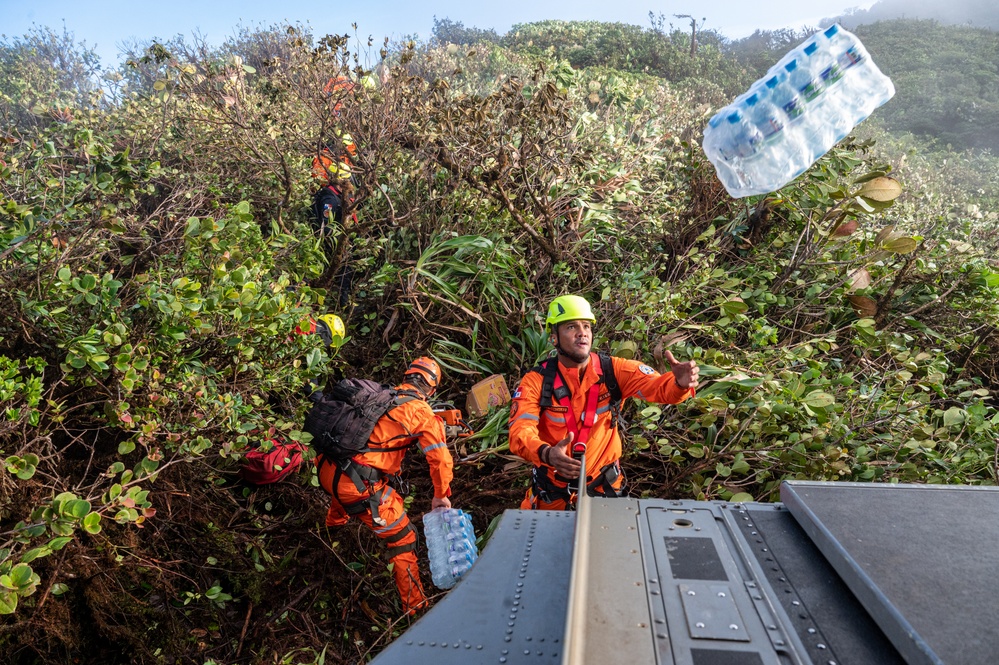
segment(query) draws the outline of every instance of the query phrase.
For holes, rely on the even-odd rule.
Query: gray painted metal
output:
[[[373,661],[380,664],[498,663],[502,665],[608,663],[675,665],[883,665],[942,663],[993,663],[999,650],[999,547],[999,489],[797,482],[782,486],[783,504],[581,498],[579,512],[507,511],[474,568],[443,600]]]
[[[554,511],[528,511],[510,510],[505,513],[487,545],[473,567],[449,593],[407,631],[372,660],[379,665],[415,665],[421,663],[437,665],[483,663],[530,663],[534,665],[556,665],[562,661],[575,513]]]
[[[653,663],[656,659],[654,630],[648,609],[649,580],[645,571],[639,531],[639,502],[627,499],[592,498],[581,502],[577,524],[577,547],[586,554],[580,558],[584,563],[573,570],[570,597],[580,599],[575,607],[569,607],[566,630],[568,648],[564,664],[597,663]]]
[[[727,662],[752,664],[809,663],[804,648],[793,633],[785,628],[788,621],[744,548],[735,545],[740,536],[726,516],[723,504],[691,501],[673,502],[644,500],[638,502],[643,516],[641,532],[646,571],[651,582],[648,602],[654,624],[665,627],[666,638],[657,637],[657,663]]]
[[[999,488],[958,486],[791,482],[781,486],[781,500],[910,665],[957,663],[962,665],[991,664],[999,661],[999,495]]]

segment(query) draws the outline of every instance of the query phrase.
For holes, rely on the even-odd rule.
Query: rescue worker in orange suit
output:
[[[426,401],[436,390],[442,377],[438,362],[422,356],[411,363],[397,389],[420,397],[397,405],[378,421],[369,440],[369,447],[389,449],[355,455],[344,470],[318,454],[316,459],[321,487],[332,497],[326,520],[326,526],[343,526],[352,518],[359,519],[385,543],[404,612],[411,616],[426,603],[415,553],[417,534],[405,510],[403,496],[390,486],[389,479],[397,476],[409,445],[416,444],[427,459],[434,488],[432,508],[450,508],[450,485],[453,475],[453,461],[445,441],[445,426]]]
[[[332,136],[318,147],[312,161],[312,176],[319,187],[313,197],[310,218],[314,231],[322,240],[329,261],[339,263],[335,254],[339,241],[335,239],[345,228],[358,221],[356,211],[345,217],[343,208],[351,203],[352,195],[356,184],[353,161],[357,156],[357,148],[352,137],[341,128],[336,126],[331,129]],[[347,76],[339,76],[329,80],[324,89],[334,118],[339,117],[344,102],[357,86]],[[355,272],[347,266],[334,265],[339,274],[326,276],[332,279],[338,294],[338,303],[342,308],[348,305]]]
[[[616,425],[616,413],[619,402],[632,396],[653,403],[676,404],[693,395],[698,383],[698,367],[694,361],[679,362],[667,351],[671,371],[663,375],[639,361],[591,353],[595,318],[588,302],[579,296],[567,295],[556,298],[549,306],[545,327],[558,354],[526,374],[513,395],[509,424],[510,450],[534,465],[531,486],[519,508],[567,510],[575,506],[581,468],[580,453],[585,452],[586,472],[586,490],[589,495],[618,496],[623,495],[624,481],[619,462],[622,452],[621,438]]]

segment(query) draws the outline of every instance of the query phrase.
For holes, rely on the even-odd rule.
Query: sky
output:
[[[714,29],[731,38],[745,37],[757,28],[768,29],[817,25],[820,19],[841,14],[848,8],[868,8],[874,3],[855,0],[604,0],[501,0],[497,2],[446,0],[366,0],[330,3],[300,0],[217,0],[172,0],[165,2],[145,0],[0,0],[0,32],[9,38],[23,35],[35,24],[61,30],[63,24],[79,40],[94,48],[106,66],[118,64],[120,45],[130,40],[168,39],[179,34],[189,37],[196,32],[215,45],[235,34],[237,26],[258,27],[288,22],[308,24],[316,35],[354,33],[350,23],[358,23],[357,35],[363,39],[373,35],[377,45],[385,36],[395,39],[414,34],[425,39],[431,35],[434,16],[462,22],[466,27],[492,28],[502,35],[514,24],[549,19],[614,21],[649,27],[649,11],[663,15],[688,14],[704,19],[704,29]],[[689,27],[689,19],[670,19],[676,26]]]

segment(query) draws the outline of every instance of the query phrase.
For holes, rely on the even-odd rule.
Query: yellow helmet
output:
[[[346,336],[346,328],[341,318],[335,314],[329,313],[318,317],[316,324],[316,331],[323,340],[326,346],[335,349],[341,346]]]
[[[596,320],[589,303],[583,297],[572,295],[563,295],[554,299],[549,306],[546,321],[545,333],[550,333],[559,323],[577,320],[587,320],[594,324]]]

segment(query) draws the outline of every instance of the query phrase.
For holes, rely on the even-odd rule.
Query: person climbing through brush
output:
[[[404,613],[412,615],[427,602],[420,579],[416,553],[417,534],[405,510],[403,495],[394,488],[403,484],[399,476],[402,462],[408,449],[415,444],[426,457],[434,490],[431,509],[452,507],[450,501],[453,460],[446,443],[444,423],[433,411],[426,400],[436,392],[442,377],[440,366],[431,358],[419,357],[406,368],[401,384],[391,389],[366,380],[347,379],[337,384],[327,396],[320,394],[313,397],[314,405],[306,419],[305,430],[312,434],[320,483],[331,499],[325,522],[330,527],[345,525],[352,518],[360,520],[386,545]],[[345,421],[358,415],[370,414],[373,427],[368,434],[357,420],[343,426]],[[352,444],[351,437],[364,439]],[[354,436],[356,431],[365,431],[360,437]]]
[[[632,397],[655,403],[676,404],[693,395],[698,383],[698,367],[695,361],[678,362],[669,351],[665,354],[672,370],[663,374],[638,361],[591,352],[595,319],[589,303],[580,296],[564,295],[552,300],[547,313],[545,328],[556,353],[523,377],[513,396],[509,420],[510,450],[534,465],[531,483],[520,509],[568,510],[575,506],[581,467],[580,459],[585,451],[587,494],[614,497],[624,494],[624,477],[620,467],[622,445],[617,423],[622,400]]]

